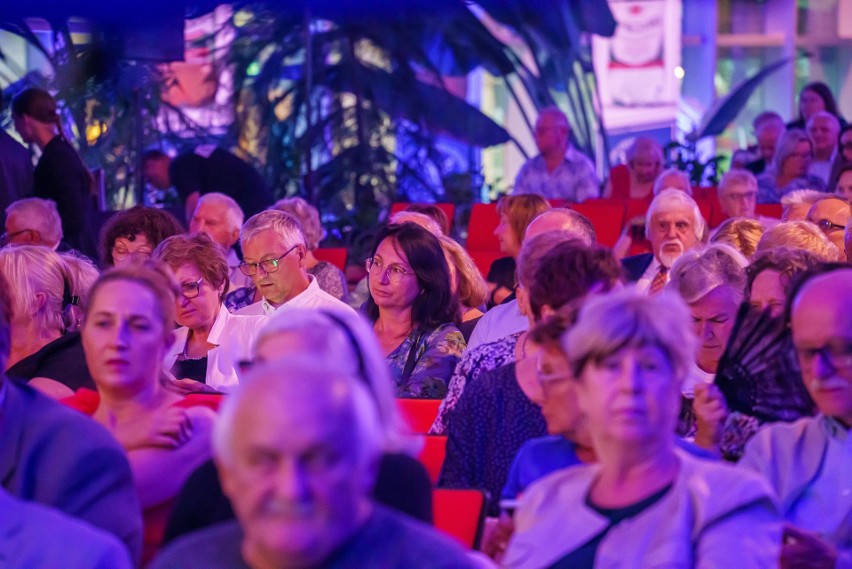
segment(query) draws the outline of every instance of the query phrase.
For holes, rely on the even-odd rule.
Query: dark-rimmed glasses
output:
[[[186,282],[181,284],[180,287],[181,294],[184,298],[189,299],[195,298],[199,295],[202,284],[204,279],[202,277],[195,281]]]
[[[285,258],[290,253],[300,245],[296,244],[278,258],[263,260],[257,263],[249,263],[243,262],[239,264],[239,268],[242,273],[247,276],[254,276],[258,272],[258,267],[262,268],[265,273],[270,274],[278,271],[281,259]]]
[[[845,225],[836,224],[827,219],[821,219],[814,223],[825,233],[830,233],[837,230],[845,230]]]

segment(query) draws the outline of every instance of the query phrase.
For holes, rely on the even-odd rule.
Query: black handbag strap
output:
[[[406,361],[401,378],[402,382],[404,383],[408,381],[412,374],[416,363],[417,353],[419,345],[424,334],[424,330],[422,328],[418,328],[412,346],[410,347]]]

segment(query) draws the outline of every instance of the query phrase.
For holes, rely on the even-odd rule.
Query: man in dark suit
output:
[[[683,253],[701,243],[706,229],[706,224],[695,201],[685,192],[675,189],[668,189],[660,192],[650,204],[646,217],[645,230],[646,236],[651,243],[653,252],[625,258],[622,263],[628,281],[635,282],[637,287],[652,294],[658,293],[669,281],[669,270],[676,259],[680,257]]]
[[[50,399],[25,385],[16,382],[0,374],[0,485],[16,498],[45,504],[115,535],[126,545],[132,558],[139,560],[142,535],[141,512],[128,461],[117,441],[102,427],[87,417]],[[0,368],[5,369],[10,347],[10,328],[11,304],[8,297],[9,285],[0,274]]]

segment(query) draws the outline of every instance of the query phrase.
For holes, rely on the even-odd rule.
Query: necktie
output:
[[[654,278],[650,286],[649,290],[649,294],[653,296],[661,292],[665,287],[667,283],[667,274],[669,269],[666,267],[661,265],[657,274]]]

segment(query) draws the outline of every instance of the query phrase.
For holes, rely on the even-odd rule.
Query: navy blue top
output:
[[[576,445],[571,441],[560,435],[550,435],[527,441],[519,450],[511,466],[506,484],[500,496],[504,499],[516,499],[531,484],[537,480],[555,471],[582,463],[576,455]]]

